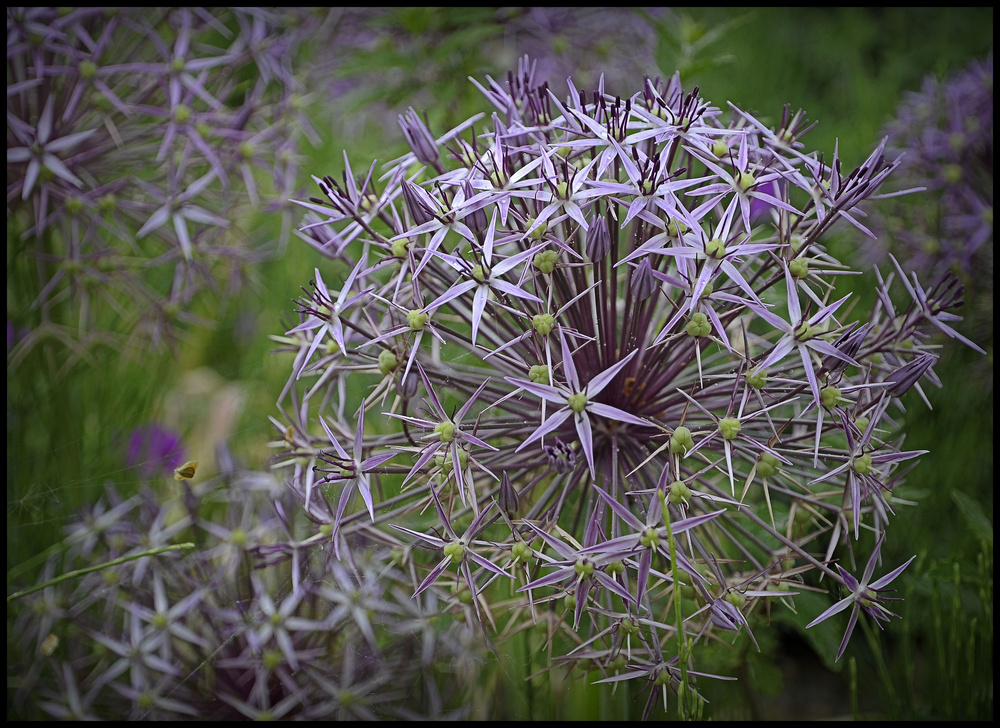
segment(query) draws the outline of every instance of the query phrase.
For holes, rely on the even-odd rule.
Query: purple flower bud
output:
[[[637,301],[643,301],[650,297],[655,291],[657,286],[657,281],[653,274],[652,268],[648,258],[643,258],[633,271],[631,282],[633,295]]]
[[[925,353],[892,372],[885,380],[892,385],[886,391],[891,396],[899,397],[912,388],[927,371],[939,359],[936,355]]]
[[[727,630],[738,630],[744,620],[738,608],[724,598],[720,598],[713,601],[710,608],[710,618],[713,624],[722,629]]]
[[[402,185],[402,192],[405,203],[414,221],[418,225],[422,225],[435,219],[433,201],[423,189],[408,180],[403,180]]]
[[[476,235],[482,235],[486,230],[489,223],[484,207],[478,207],[467,215],[463,220]],[[467,200],[474,196],[475,191],[467,180],[463,182],[463,191]]]
[[[552,468],[558,472],[568,472],[574,468],[576,460],[576,454],[572,448],[560,439],[556,437],[554,445],[545,445],[544,450],[549,463]]]
[[[864,341],[874,324],[868,323],[858,328],[844,332],[833,344],[841,354],[852,359],[857,355]],[[824,368],[831,373],[836,373],[844,370],[849,365],[845,360],[832,356],[825,356],[822,363]]]
[[[597,262],[602,260],[609,254],[611,245],[610,235],[608,225],[605,217],[596,213],[590,221],[586,237],[585,250],[587,257],[593,262]]]
[[[416,157],[422,163],[437,168],[440,164],[440,156],[436,141],[430,132],[424,120],[423,121],[411,106],[405,114],[399,116],[399,123],[408,144]]]
[[[412,371],[405,377],[400,379],[397,384],[397,391],[400,396],[408,399],[414,397],[417,391],[419,377]]]
[[[514,517],[518,509],[519,503],[519,495],[510,480],[508,473],[504,472],[502,477],[501,484],[498,495],[498,500],[501,510],[509,517]]]
[[[751,223],[755,223],[768,214],[771,210],[775,209],[772,204],[758,197],[751,199],[750,210],[750,219]],[[781,199],[781,188],[777,180],[765,183],[761,185],[758,191]]]

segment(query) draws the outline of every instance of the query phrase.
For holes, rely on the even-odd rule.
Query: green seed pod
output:
[[[747,384],[755,390],[761,390],[767,385],[767,374],[766,370],[761,369],[753,372],[748,372],[745,376]]]
[[[693,493],[690,489],[682,480],[677,480],[669,485],[668,502],[674,505],[679,505],[688,501]]]
[[[98,66],[93,61],[85,60],[79,64],[79,72],[82,79],[89,80],[93,78],[98,73]]]
[[[688,231],[689,227],[682,221],[671,219],[667,224],[667,234],[671,237],[676,237],[682,233]]]
[[[409,244],[409,239],[402,239],[396,240],[391,243],[391,252],[393,257],[400,258],[406,257]]]
[[[543,221],[528,234],[529,239],[538,240],[542,238],[547,230],[547,222]],[[534,219],[529,219],[526,223],[526,229],[529,229],[534,223]]]
[[[720,259],[724,257],[726,253],[726,248],[725,243],[722,239],[716,238],[708,241],[705,245],[705,253],[709,258]]]
[[[545,275],[551,274],[554,270],[558,263],[559,257],[558,252],[554,250],[545,250],[536,254],[533,258],[533,264],[535,268]]]
[[[741,428],[741,422],[736,418],[729,417],[719,420],[719,430],[726,440],[730,440],[734,439],[739,435]]]
[[[675,430],[670,439],[671,452],[684,454],[694,447],[694,443],[691,431],[685,426],[678,426]]]
[[[608,564],[605,568],[606,573],[612,576],[614,576],[625,572],[626,568],[624,564],[620,561],[615,561]]]
[[[545,336],[549,334],[553,328],[555,323],[554,318],[550,313],[540,313],[532,317],[532,328],[540,335]]]
[[[700,312],[695,312],[692,316],[690,320],[686,325],[685,329],[688,335],[697,338],[710,336],[712,330],[712,326],[705,314]]]
[[[809,264],[807,259],[803,258],[796,258],[789,263],[789,270],[794,277],[798,278],[802,278],[807,276],[809,272]]]
[[[447,443],[453,441],[456,428],[454,424],[450,421],[446,420],[435,425],[433,432],[442,442]]]
[[[757,464],[757,474],[764,478],[770,478],[775,476],[779,470],[780,466],[780,462],[775,456],[765,452],[761,456]]]
[[[444,555],[450,557],[452,562],[455,563],[460,562],[464,556],[465,546],[459,541],[453,541],[446,544],[443,548]]]
[[[746,596],[740,592],[731,590],[726,592],[724,599],[738,608],[742,608],[746,602]]]
[[[66,200],[64,204],[65,208],[70,215],[78,215],[83,209],[84,205],[83,201],[79,196],[71,195]]]
[[[821,402],[824,408],[831,409],[836,405],[840,398],[841,391],[838,387],[828,386],[821,390],[820,395]]]
[[[382,375],[388,375],[399,367],[400,363],[396,355],[392,350],[385,349],[380,352],[377,365],[379,370]]]
[[[627,634],[632,635],[639,633],[640,626],[637,620],[633,618],[625,618],[619,621],[619,629],[620,629]]]
[[[97,205],[99,213],[105,214],[113,212],[117,207],[117,197],[112,193],[107,193],[99,198]]]
[[[416,310],[410,310],[407,314],[407,320],[408,324],[412,330],[417,331],[423,330],[429,318],[429,314]]]
[[[866,453],[853,459],[853,469],[860,475],[867,475],[871,473],[872,469],[872,457],[870,453]]]
[[[529,370],[529,380],[537,384],[549,384],[549,368],[545,365],[533,365]]]
[[[525,562],[530,561],[533,557],[533,552],[531,548],[527,543],[520,541],[516,541],[513,545],[511,550],[512,558]]]

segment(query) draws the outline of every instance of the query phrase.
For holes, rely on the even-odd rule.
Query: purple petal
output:
[[[633,351],[619,361],[619,362],[598,374],[590,380],[586,387],[587,398],[595,396],[605,388],[619,371],[626,366],[629,362],[639,351],[634,349]]]

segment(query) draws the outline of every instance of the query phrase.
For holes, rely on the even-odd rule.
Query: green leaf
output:
[[[972,532],[980,539],[985,540],[991,547],[993,543],[993,529],[991,521],[984,512],[980,504],[961,491],[953,490],[951,494],[951,498],[958,508]]]
[[[806,640],[826,667],[835,672],[839,672],[843,663],[835,663],[835,657],[845,630],[850,610],[841,613],[810,629],[806,629],[806,625],[831,605],[835,600],[833,596],[809,592],[802,592],[794,597],[796,613],[784,608],[772,610],[772,623],[782,623],[791,627]]]

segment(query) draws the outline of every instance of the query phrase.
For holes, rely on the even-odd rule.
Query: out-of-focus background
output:
[[[73,239],[47,240],[44,255],[31,242],[32,216],[20,208],[23,165],[9,149],[24,146],[8,125],[7,592],[35,583],[48,550],[60,542],[68,517],[100,498],[108,482],[125,494],[150,481],[165,491],[178,487],[169,472],[185,460],[198,460],[200,477],[220,472],[220,451],[251,469],[266,469],[275,433],[268,418],[291,370],[291,353],[271,353],[293,319],[296,299],[319,267],[328,283],[347,273],[294,234],[303,217],[286,199],[318,194],[309,175],[341,177],[345,150],[357,172],[406,152],[397,116],[413,106],[439,135],[488,105],[468,78],[503,80],[522,54],[529,54],[557,94],[564,94],[568,75],[581,90],[594,87],[603,73],[605,90],[626,97],[640,90],[643,76],[667,76],[679,69],[684,85],[725,110],[729,101],[774,125],[786,104],[819,122],[805,143],[831,159],[836,145],[848,170],[868,156],[910,95],[925,90],[928,77],[944,82],[988,57],[992,84],[993,8],[765,9],[376,8],[317,10],[287,16],[301,31],[288,63],[260,86],[262,95],[284,84],[294,97],[279,117],[267,118],[252,138],[261,149],[269,129],[297,116],[287,145],[258,160],[249,146],[239,151],[259,171],[282,164],[283,172],[225,208],[235,219],[216,227],[211,245],[254,251],[239,261],[220,255],[203,274],[212,283],[167,311],[169,335],[139,337],[127,313],[144,299],[117,298],[103,339],[80,335],[80,290],[55,279],[56,268],[75,275],[93,260],[70,264]],[[744,638],[714,650],[705,669],[739,676],[738,684],[705,684],[711,718],[829,718],[861,713],[886,718],[992,718],[992,509],[993,503],[992,158],[989,169],[989,263],[963,271],[967,302],[959,329],[989,352],[985,357],[943,336],[938,388],[925,391],[932,410],[912,391],[897,419],[906,426],[906,449],[929,449],[909,475],[883,555],[885,565],[918,558],[897,582],[900,614],[874,642],[870,630],[856,636],[845,660],[832,664],[843,625],[833,621],[805,634],[793,624],[757,632],[761,653]],[[639,715],[646,700],[620,688],[611,702],[581,673],[524,681],[531,668],[507,665],[483,671],[480,717],[520,719],[622,718]],[[830,249],[845,261],[871,268],[870,242],[843,228]],[[144,272],[178,264],[177,252],[150,252],[135,241],[132,254],[154,260]],[[852,280],[858,298],[870,302],[876,278],[869,272]],[[23,657],[10,648],[12,612],[8,609],[8,679],[21,670]],[[8,98],[23,68],[8,45]],[[208,89],[224,65],[189,71]],[[24,57],[59,41],[37,28],[38,41]],[[89,288],[96,308],[106,281],[95,273]],[[39,107],[25,123],[39,129],[35,141],[42,142]],[[260,43],[250,26],[230,29]],[[69,200],[48,202],[55,217]],[[906,249],[892,249],[907,269]],[[67,234],[53,223],[45,235]],[[231,183],[245,179],[234,166]]]

